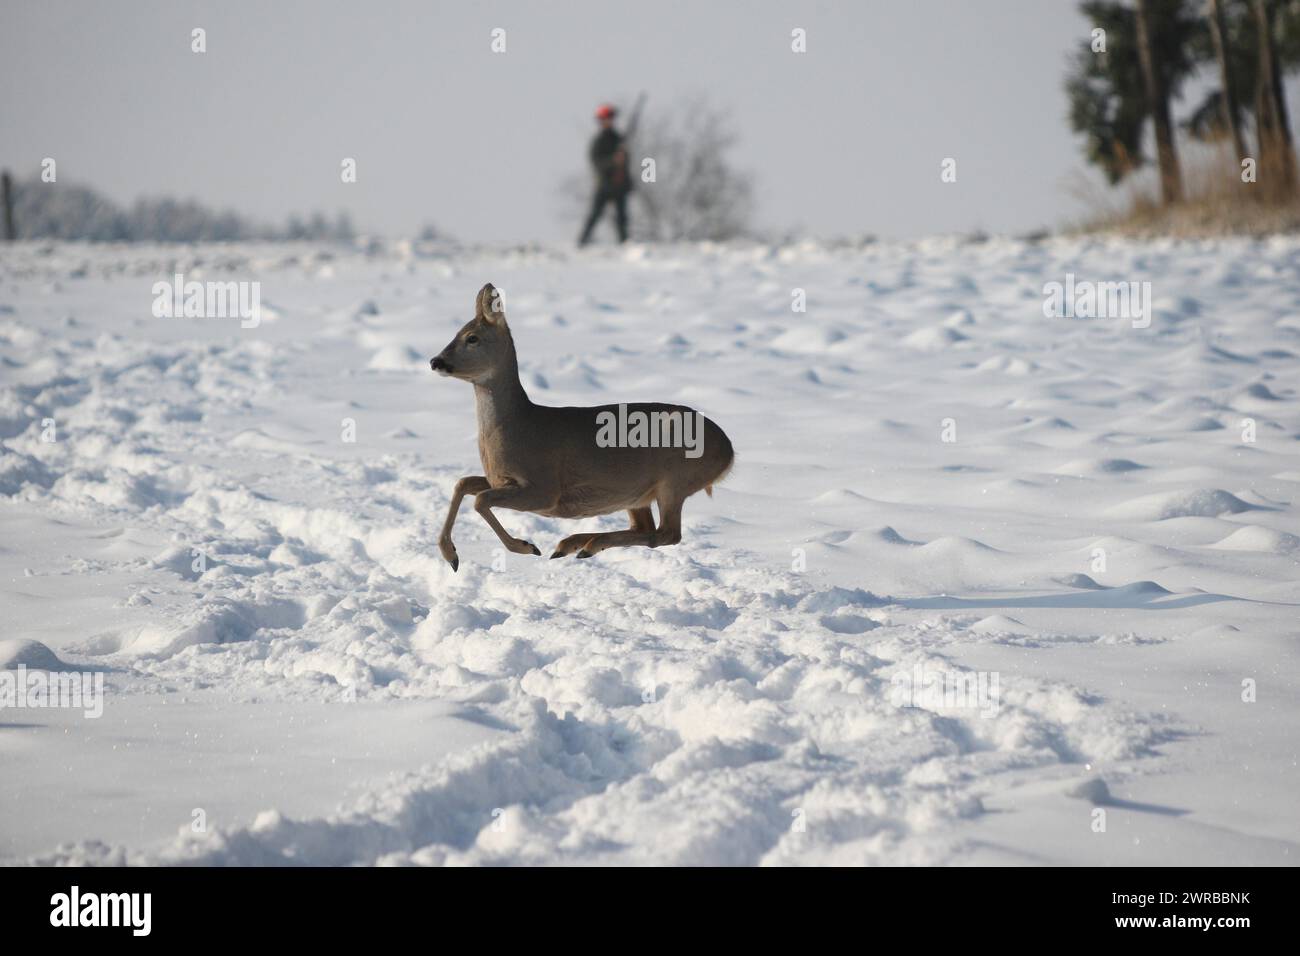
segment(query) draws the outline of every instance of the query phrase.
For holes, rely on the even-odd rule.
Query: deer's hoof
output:
[[[586,559],[592,557],[592,553],[584,549],[577,551],[575,557],[578,559]]]
[[[529,544],[529,548],[531,549],[531,553],[536,556],[540,556],[541,554],[540,550],[533,544]]]
[[[454,573],[457,569],[459,564],[457,551],[451,541],[439,541],[439,550],[441,555],[451,566]]]
[[[564,557],[565,556],[561,551],[557,550],[550,556],[551,560]]]

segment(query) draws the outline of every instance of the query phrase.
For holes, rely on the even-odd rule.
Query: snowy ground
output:
[[[399,245],[356,252],[302,247],[125,248],[22,244],[0,253],[0,664],[103,674],[104,716],[29,707],[0,710],[0,861],[260,863],[1296,863],[1300,662],[1300,240],[1155,244],[938,240],[901,245],[452,251]],[[559,561],[508,554],[468,506],[457,525],[460,573],[442,563],[435,542],[455,479],[478,471],[470,387],[431,375],[427,362],[472,313],[473,295],[486,280],[502,286],[531,397],[552,405],[663,399],[695,405],[729,431],[738,467],[713,498],[690,499],[681,546]],[[1042,286],[1069,273],[1092,280],[1151,280],[1156,304],[1150,329],[1122,319],[1045,318]],[[151,285],[179,271],[188,279],[260,281],[264,321],[153,318]],[[983,680],[984,697],[898,705],[902,675]],[[548,552],[575,524],[502,511],[506,526]],[[792,289],[807,290],[807,313],[791,312]]]

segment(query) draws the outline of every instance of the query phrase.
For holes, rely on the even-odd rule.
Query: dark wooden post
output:
[[[16,233],[13,214],[13,204],[12,181],[10,174],[6,171],[0,177],[0,191],[1,195],[0,202],[3,207],[3,217],[4,239],[8,241],[16,240]]]

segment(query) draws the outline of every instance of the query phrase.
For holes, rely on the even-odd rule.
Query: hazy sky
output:
[[[1068,131],[1062,78],[1070,52],[1089,32],[1073,0],[828,0],[824,2],[611,2],[434,2],[430,0],[221,0],[6,0],[0,39],[0,163],[25,177],[37,173],[43,156],[57,159],[60,182],[84,182],[125,203],[142,194],[191,197],[278,224],[291,212],[349,210],[359,228],[409,235],[427,221],[462,239],[572,238],[579,224],[564,218],[556,183],[583,166],[596,103],[646,89],[650,111],[667,109],[689,91],[701,91],[733,111],[741,140],[734,159],[756,176],[759,226],[824,235],[908,236],[961,230],[1018,231],[1057,224],[1086,212],[1066,186],[1085,169],[1078,145]],[[938,169],[945,156],[958,159],[958,183],[942,185]],[[340,183],[342,158],[357,158],[358,183]],[[792,28],[807,29],[808,53],[790,52]],[[190,52],[192,28],[207,30],[207,53]],[[490,32],[506,29],[507,53],[491,53]]]

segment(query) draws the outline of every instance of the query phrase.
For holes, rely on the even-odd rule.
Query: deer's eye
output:
[[[479,339],[476,334],[469,334],[465,340],[466,344],[473,345],[478,343]]]

